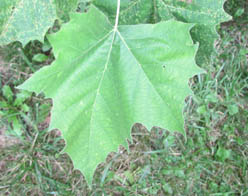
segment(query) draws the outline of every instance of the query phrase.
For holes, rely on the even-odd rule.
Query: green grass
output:
[[[66,154],[58,155],[65,145],[58,131],[47,132],[47,127],[49,120],[49,111],[52,101],[44,99],[41,94],[38,98],[31,94],[21,100],[22,105],[27,105],[23,108],[14,101],[23,94],[13,88],[21,83],[36,70],[52,61],[54,57],[48,52],[43,52],[41,43],[33,42],[23,49],[17,43],[0,49],[0,53],[7,63],[1,64],[1,85],[11,87],[13,94],[1,91],[0,97],[1,109],[1,127],[5,129],[7,134],[12,132],[12,136],[8,135],[8,145],[0,149],[0,195],[79,195],[177,195],[248,196],[248,41],[248,11],[246,2],[229,0],[225,7],[228,12],[234,16],[234,21],[223,24],[218,29],[221,37],[216,43],[216,54],[213,55],[211,64],[203,66],[207,73],[193,77],[190,83],[195,95],[187,99],[185,110],[185,126],[188,138],[187,143],[180,134],[172,134],[155,127],[150,134],[142,125],[136,125],[133,129],[133,142],[130,146],[130,152],[121,147],[118,153],[111,153],[107,158],[106,163],[102,163],[97,169],[94,178],[92,190],[88,188],[84,179],[80,172],[74,170],[71,160]],[[43,63],[32,62],[32,57],[39,53],[44,53],[50,57]],[[19,125],[21,133],[14,136],[13,127]],[[11,116],[15,116],[18,121],[17,125],[13,123]]]

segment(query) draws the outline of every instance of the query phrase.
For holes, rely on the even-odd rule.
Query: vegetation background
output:
[[[215,42],[216,51],[209,65],[203,66],[207,73],[203,75],[194,76],[189,83],[196,96],[187,98],[184,116],[186,120],[185,125],[188,137],[186,144],[181,134],[172,134],[155,127],[152,132],[148,132],[141,124],[135,124],[132,132],[134,143],[130,144],[130,152],[121,147],[118,153],[111,153],[105,162],[100,165],[95,173],[92,190],[90,190],[80,172],[73,170],[72,162],[67,155],[58,155],[65,145],[58,130],[46,132],[50,119],[51,100],[46,100],[43,95],[36,96],[28,92],[15,90],[15,86],[21,83],[37,70],[46,65],[50,64],[54,59],[49,43],[31,42],[23,49],[19,43],[14,43],[0,49],[0,191],[0,195],[66,195],[174,195],[181,195],[244,196],[248,195],[248,2],[244,0],[228,0],[225,5],[226,12],[233,16],[233,20],[222,24],[217,28],[221,38]],[[59,28],[60,24],[56,23],[51,31],[55,31]]]

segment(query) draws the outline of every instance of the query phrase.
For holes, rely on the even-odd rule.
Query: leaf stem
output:
[[[117,31],[119,19],[120,7],[120,0],[117,0],[117,9],[116,18],[115,22],[114,31]]]

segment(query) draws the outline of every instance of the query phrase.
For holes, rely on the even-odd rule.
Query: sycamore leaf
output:
[[[222,22],[230,20],[232,18],[223,10],[223,5],[226,0],[186,0],[182,1],[176,0],[156,0],[159,2],[158,11],[159,18],[163,20],[171,19],[173,18],[183,22],[192,23],[196,24],[194,28],[192,29],[191,34],[194,41],[201,43],[196,57],[196,61],[200,64],[204,62],[208,62],[214,49],[214,42],[219,36],[216,30],[216,26]]]
[[[19,41],[25,46],[28,42],[32,40],[36,40],[43,41],[46,31],[47,33],[48,28],[52,26],[54,21],[56,18],[56,12],[52,0],[1,0],[0,5],[0,45],[5,45],[10,43],[14,41]]]
[[[120,24],[134,24],[156,22],[163,20],[164,21],[168,20],[173,19],[187,23],[192,23],[196,24],[191,33],[193,40],[200,43],[200,48],[199,48],[196,60],[200,64],[204,62],[208,62],[212,53],[214,49],[214,41],[218,38],[218,34],[215,29],[218,24],[225,21],[230,20],[230,16],[224,11],[223,6],[225,0],[152,0],[149,1],[145,0],[124,0],[125,4],[122,4],[120,12]],[[111,21],[114,21],[114,11],[116,7],[116,1],[102,0],[93,0],[94,4],[107,14]]]
[[[82,171],[88,183],[91,184],[94,172],[98,164],[104,161],[109,152],[118,150],[119,145],[128,146],[126,139],[131,139],[131,129],[135,122],[143,123],[149,130],[154,126],[159,126],[172,131],[177,131],[185,135],[184,126],[184,121],[182,113],[186,96],[190,95],[191,91],[188,85],[188,79],[201,71],[196,65],[194,59],[198,46],[193,44],[189,32],[192,25],[171,20],[155,24],[133,25],[121,25],[116,28],[110,23],[105,15],[93,5],[87,14],[73,13],[69,23],[63,25],[62,30],[48,37],[53,47],[56,60],[52,65],[42,68],[23,84],[19,88],[39,93],[44,92],[46,96],[53,99],[52,117],[49,130],[57,128],[61,131],[66,143],[64,151],[69,154],[76,168]]]
[[[147,23],[152,22],[151,17],[152,19],[153,7],[154,5],[152,0],[123,0],[121,1],[119,18],[119,24],[128,24],[128,25],[132,24]],[[111,23],[114,24],[115,20],[116,14],[117,1],[113,0],[114,1],[106,0],[92,0],[92,3],[107,15]]]
[[[12,9],[12,7],[16,4],[17,0],[10,1],[6,0],[2,0],[4,1],[0,1],[0,32],[2,32],[3,28],[3,27],[8,19],[11,15]]]
[[[80,0],[54,0],[54,2],[56,6],[56,10],[58,18],[63,19],[61,20],[68,21],[69,19],[69,13],[75,11],[77,7],[78,1]]]

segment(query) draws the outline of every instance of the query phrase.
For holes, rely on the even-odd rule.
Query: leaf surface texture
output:
[[[220,23],[231,19],[229,15],[224,11],[223,6],[225,0],[149,0],[125,0],[121,7],[120,16],[120,23],[125,24],[154,23],[158,22],[162,20],[164,21],[168,20],[173,19],[187,23],[192,23],[196,24],[191,33],[193,40],[200,43],[200,47],[198,53],[196,57],[197,62],[200,64],[204,62],[208,62],[212,53],[214,49],[214,41],[218,38],[218,34],[216,31],[216,25],[220,24]],[[94,4],[105,13],[107,14],[111,21],[114,21],[115,15],[116,1],[102,0],[93,0]]]
[[[56,18],[56,11],[52,0],[1,0],[0,5],[0,45],[5,45],[10,43],[14,41],[19,41],[25,46],[28,42],[32,40],[36,40],[43,41],[48,28],[52,26],[54,21]]]
[[[188,79],[201,71],[196,65],[194,60],[197,46],[193,44],[189,32],[193,25],[171,20],[154,24],[126,25],[119,25],[116,31],[105,15],[93,5],[87,14],[72,14],[70,22],[64,25],[58,33],[48,36],[53,48],[56,59],[52,65],[43,68],[37,72],[19,88],[39,93],[44,92],[46,96],[53,99],[52,119],[49,130],[57,128],[61,130],[66,143],[64,151],[70,155],[76,168],[82,172],[91,185],[93,174],[98,164],[104,161],[109,152],[118,150],[119,145],[127,146],[126,138],[132,140],[130,135],[132,126],[137,122],[142,123],[150,130],[154,126],[159,126],[172,131],[178,131],[185,135],[182,112],[186,96],[190,95],[191,91],[188,85]]]
[[[64,21],[68,21],[69,19],[69,13],[75,11],[77,7],[78,1],[80,0],[54,0],[55,6],[56,6],[56,10],[58,18],[62,19]]]

